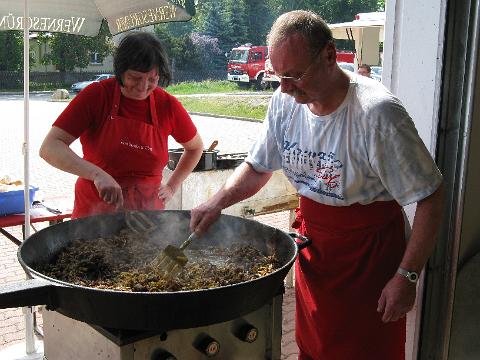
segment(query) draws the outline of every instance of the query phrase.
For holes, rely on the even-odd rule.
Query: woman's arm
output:
[[[93,181],[101,198],[107,203],[115,205],[119,207],[123,205],[123,198],[121,189],[118,183],[106,172],[97,166],[79,157],[70,147],[71,144],[76,138],[58,127],[53,126],[45,138],[41,146],[39,153],[40,157],[53,166],[59,169],[89,180]]]

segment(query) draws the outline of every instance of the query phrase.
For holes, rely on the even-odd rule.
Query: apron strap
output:
[[[114,95],[112,104],[111,113],[110,115],[112,119],[116,116],[118,115],[120,102],[121,95],[121,91],[120,86],[117,81],[116,83],[115,81]]]
[[[158,118],[157,114],[156,107],[154,92],[152,92],[149,96],[150,113],[153,125],[158,127],[159,126],[158,122]]]

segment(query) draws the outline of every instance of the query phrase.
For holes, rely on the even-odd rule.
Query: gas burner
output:
[[[283,286],[277,295],[272,298],[267,304],[252,312],[228,321],[195,328],[164,331],[141,331],[122,329],[113,329],[95,326],[66,317],[55,311],[43,311],[44,347],[44,358],[50,360],[62,360],[66,359],[87,360],[95,359],[110,360],[143,360],[148,359],[167,360],[199,360],[207,358],[237,360],[247,359],[252,360],[279,359],[281,355],[281,337]]]

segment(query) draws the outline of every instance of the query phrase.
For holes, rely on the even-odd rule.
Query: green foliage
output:
[[[175,68],[183,70],[193,69],[197,69],[202,67],[202,65],[199,51],[193,44],[190,36],[187,34],[177,38],[173,38],[172,49],[172,54],[175,61]]]
[[[183,105],[188,111],[193,112],[212,114],[224,116],[231,116],[247,118],[259,120],[264,120],[271,93],[264,93],[263,95],[245,96],[245,94],[254,92],[245,90],[239,91],[237,84],[224,80],[226,81],[219,81],[185,82],[169,86],[165,91],[177,97]],[[235,96],[235,94],[240,94],[244,96]],[[206,96],[197,96],[202,94]]]
[[[7,31],[3,32],[0,32],[0,70],[5,71],[22,71],[23,67],[23,33],[19,31]]]
[[[208,81],[196,82],[185,82],[171,85],[165,90],[173,95],[183,95],[198,94],[221,93],[225,93],[238,92],[238,87],[236,84],[226,80],[222,81],[218,81],[206,80]]]
[[[238,46],[247,42],[245,36],[248,32],[247,15],[246,17],[247,11],[245,3],[245,0],[225,0],[224,16],[225,22],[230,25],[226,29],[224,37],[225,37],[225,45],[226,49],[229,49]]]
[[[385,0],[378,0],[377,3],[377,11],[385,11]]]
[[[313,0],[305,0],[306,5],[318,13],[329,23],[334,23],[352,21],[355,15],[359,13],[377,11],[378,7],[377,0],[324,0],[320,2]]]
[[[72,71],[76,68],[84,69],[90,64],[90,55],[97,52],[102,59],[113,51],[113,44],[111,40],[112,37],[105,22],[103,21],[99,34],[95,37],[57,33],[48,36],[44,36],[42,39],[47,42],[51,50],[41,61],[43,65],[51,64],[55,65],[61,72]]]
[[[196,0],[196,14],[191,21],[160,24],[155,27],[155,32],[165,46],[170,57],[178,69],[200,70],[205,69],[224,69],[226,65],[225,53],[235,46],[249,42],[255,45],[265,45],[266,36],[275,19],[281,14],[288,11],[298,9],[312,10],[318,13],[329,23],[351,21],[357,13],[385,10],[385,0],[215,0]],[[113,52],[113,45],[108,27],[103,22],[100,34],[94,38],[62,34],[40,34],[39,41],[47,43],[52,52],[40,60],[42,64],[53,64],[61,71],[69,71],[86,68],[90,61],[90,55],[97,52],[102,59]],[[0,70],[20,70],[23,65],[23,36],[21,32],[9,31],[0,33]],[[339,48],[352,49],[352,45],[345,41],[338,41]]]
[[[155,28],[155,32],[165,49],[170,59],[172,66],[176,69],[184,70],[191,69],[197,69],[202,68],[201,55],[192,42],[190,34],[186,34],[175,37],[173,36],[163,24]]]
[[[22,31],[5,31],[0,33],[0,71],[23,71],[23,55],[24,51],[23,46],[24,46],[23,37],[24,36]],[[31,67],[34,62],[34,55],[30,52],[29,61]]]
[[[268,106],[268,98],[262,99],[257,99],[253,97],[212,96],[202,97],[179,96],[178,98],[184,107],[191,112],[196,112],[204,114],[213,114],[228,117],[230,116],[246,118],[258,120],[264,120]]]
[[[256,45],[261,45],[265,44],[267,34],[275,19],[280,15],[288,11],[301,9],[314,11],[318,13],[329,23],[352,21],[357,13],[377,11],[384,9],[385,0],[265,0],[261,1],[255,0],[198,0],[197,13],[193,21],[193,29],[200,33],[209,35],[218,39],[220,48],[225,52],[230,50],[234,44],[243,44],[249,42]]]
[[[221,44],[223,45],[226,36],[226,29],[227,25],[223,16],[223,5],[220,0],[211,0],[208,6],[206,6],[205,24],[203,33],[206,35],[218,38]]]

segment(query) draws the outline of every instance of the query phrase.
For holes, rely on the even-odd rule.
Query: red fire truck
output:
[[[355,56],[354,52],[350,51],[337,50],[336,55],[337,55],[336,58],[337,62],[342,62],[351,63],[353,64],[355,60]]]
[[[238,86],[247,87],[253,84],[257,89],[261,89],[263,82],[262,80],[265,72],[265,61],[268,55],[268,46],[254,46],[251,44],[247,44],[233,48],[228,56],[227,71],[227,79],[230,81],[237,82]]]

